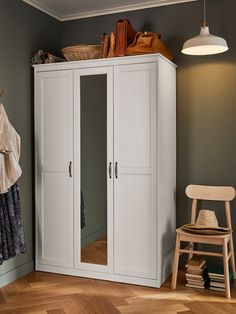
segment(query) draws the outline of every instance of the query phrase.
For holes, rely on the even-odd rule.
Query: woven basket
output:
[[[85,45],[82,44],[78,45],[64,48],[63,47],[62,52],[66,60],[69,61],[83,60],[94,59],[100,58],[100,46],[98,45]]]

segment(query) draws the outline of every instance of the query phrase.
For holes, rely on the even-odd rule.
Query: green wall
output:
[[[53,51],[59,46],[61,24],[52,18],[31,7],[20,0],[1,0],[0,9],[0,36],[1,40],[0,59],[0,89],[6,88],[7,92],[0,100],[3,103],[12,124],[21,136],[22,146],[21,157],[20,162],[23,172],[22,176],[19,181],[20,192],[26,239],[27,249],[27,253],[19,256],[3,263],[0,267],[0,285],[4,284],[13,279],[15,275],[24,272],[31,267],[34,254],[33,250],[34,226],[34,212],[33,197],[34,193],[33,180],[33,71],[30,65],[30,59],[32,55],[37,49],[41,48]]]

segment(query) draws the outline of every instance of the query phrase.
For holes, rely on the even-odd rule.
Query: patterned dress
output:
[[[26,252],[24,232],[22,221],[22,215],[21,211],[19,193],[19,188],[16,182],[9,190],[7,193],[0,194],[0,265],[4,261],[15,256]]]

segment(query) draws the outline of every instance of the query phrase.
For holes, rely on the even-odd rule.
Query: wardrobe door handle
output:
[[[116,161],[115,166],[115,176],[117,180],[118,178],[118,164]]]
[[[72,177],[72,161],[70,161],[69,166],[69,176]]]
[[[111,171],[112,171],[111,167],[112,165],[110,161],[109,163],[109,178],[111,179],[112,178],[112,174]]]

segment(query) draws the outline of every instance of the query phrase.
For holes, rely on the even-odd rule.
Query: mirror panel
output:
[[[86,263],[103,265],[107,265],[107,74],[100,74],[98,75],[89,75],[81,76],[80,80],[81,114],[81,199],[81,262]]]

